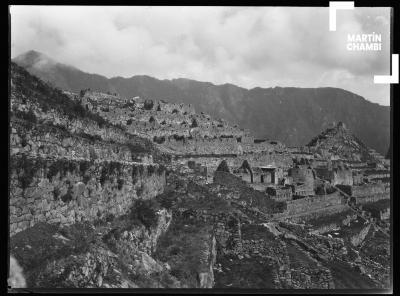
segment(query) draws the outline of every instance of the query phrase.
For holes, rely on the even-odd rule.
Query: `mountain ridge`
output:
[[[104,92],[118,93],[122,96],[129,97],[139,96],[157,99],[162,99],[175,103],[193,104],[197,112],[205,112],[215,117],[219,117],[252,131],[257,137],[275,139],[284,142],[290,146],[306,145],[312,137],[327,127],[332,122],[345,122],[362,141],[382,154],[386,154],[389,146],[390,132],[390,106],[383,106],[369,101],[358,95],[343,89],[331,87],[315,88],[283,87],[264,88],[258,87],[248,89],[228,83],[220,85],[183,78],[167,79],[162,80],[146,75],[133,76],[129,78],[119,77],[108,78],[102,75],[86,73],[76,68],[58,63],[47,69],[42,69],[34,63],[28,64],[29,60],[22,55],[13,59],[19,64],[26,68],[29,72],[58,87],[67,90],[77,92],[87,88]]]
[[[199,83],[216,87],[233,87],[241,89],[248,91],[260,89],[302,89],[306,90],[321,89],[329,89],[343,91],[353,94],[362,98],[372,104],[379,106],[386,107],[391,107],[377,103],[369,100],[355,93],[342,88],[328,86],[312,88],[314,87],[287,86],[280,86],[266,87],[258,86],[249,88],[231,83],[228,82],[219,84],[207,81],[202,81],[194,79],[182,77],[172,78],[169,79],[165,78],[164,79],[155,77],[145,74],[132,75],[125,77],[120,75],[108,77],[105,75],[94,73],[86,72],[74,66],[58,62],[52,58],[45,54],[34,50],[30,50],[11,59],[21,66],[21,63],[25,68],[29,67],[33,67],[33,63],[25,64],[25,57],[28,57],[34,54],[38,57],[46,59],[53,62],[58,65],[68,68],[74,69],[86,74],[93,75],[109,80],[130,79],[136,78],[137,79],[149,78],[155,80],[164,82],[171,82],[176,83],[181,81],[185,82],[189,81],[195,83]]]

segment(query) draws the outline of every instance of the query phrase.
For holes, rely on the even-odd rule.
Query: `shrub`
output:
[[[28,112],[23,112],[18,110],[15,114],[16,116],[21,118],[32,123],[37,123],[37,118],[35,114],[31,108]]]
[[[83,182],[86,184],[90,181],[91,177],[90,175],[84,175],[83,178]]]
[[[164,143],[165,141],[165,136],[159,136],[161,137],[155,136],[154,135],[153,140],[154,142],[160,144]]]
[[[148,175],[150,176],[154,174],[156,170],[156,166],[150,165],[148,167]]]
[[[47,104],[43,104],[42,107],[42,111],[46,113],[47,111],[48,113],[49,108]]]
[[[229,173],[230,171],[228,166],[226,160],[223,160],[219,165],[216,170],[217,171],[227,172]]]
[[[61,200],[65,203],[70,202],[72,199],[72,192],[71,188],[69,188],[66,194],[61,197]]]
[[[159,210],[160,206],[158,202],[154,199],[149,199],[151,200],[136,200],[131,209],[130,216],[131,220],[138,220],[148,229],[157,225],[158,219],[157,211]]]
[[[136,191],[137,196],[140,197],[142,194],[144,190],[144,184],[142,183],[138,189]]]
[[[75,164],[72,162],[64,160],[57,160],[51,164],[47,173],[47,177],[50,181],[52,178],[52,177],[56,176],[59,171],[60,173],[61,174],[65,174],[65,171],[73,172],[75,169]]]
[[[92,119],[97,122],[97,123],[99,127],[99,128],[103,128],[107,123],[107,122],[104,118],[97,114],[93,114]]]
[[[11,160],[13,165],[15,166],[15,168],[23,171],[23,174],[19,176],[19,181],[21,185],[22,189],[26,189],[32,182],[35,174],[37,170],[38,169],[35,161],[29,159],[24,155],[18,160],[15,159]]]
[[[121,190],[124,184],[124,180],[123,179],[119,179],[117,180],[118,186],[118,190]]]
[[[174,134],[173,137],[176,141],[183,141],[184,140],[184,136],[182,136],[184,135],[180,136],[176,134]]]
[[[136,183],[138,178],[138,168],[136,167],[132,167],[132,183]]]
[[[60,194],[60,190],[58,188],[54,188],[53,191],[53,197],[54,201],[58,200],[58,198]]]
[[[147,110],[152,110],[153,106],[154,106],[154,102],[152,100],[148,100],[146,99],[144,103],[144,109]]]
[[[108,222],[112,222],[115,218],[115,215],[111,213],[112,214],[108,214],[105,219],[107,223]]]
[[[24,135],[21,135],[21,146],[24,147],[29,143],[27,143],[26,134],[22,134]]]
[[[191,127],[193,128],[198,127],[198,124],[196,119],[194,118],[192,121]]]
[[[149,120],[150,124],[151,123],[155,122],[155,119],[152,115]]]
[[[131,119],[127,120],[127,124],[126,122],[127,125],[131,125],[133,121],[131,120],[133,119]]]
[[[107,179],[108,175],[108,171],[106,167],[103,167],[101,171],[100,182],[103,187],[104,185],[104,184]]]
[[[156,197],[160,205],[164,208],[169,209],[173,206],[176,201],[176,196],[175,192],[171,191],[172,192],[166,192],[161,194]]]
[[[92,147],[90,147],[89,150],[90,159],[93,160],[97,159],[97,155],[95,149]]]
[[[162,173],[166,171],[166,167],[162,164],[160,164],[158,170],[158,174],[161,175],[162,175]]]
[[[147,147],[143,147],[145,146],[138,143],[127,143],[127,145],[133,157],[136,154],[140,153],[144,153],[149,151],[150,150],[145,148]]]
[[[172,111],[172,115],[173,114],[180,112],[176,109],[173,109]]]
[[[79,167],[81,174],[83,174],[84,175],[89,168],[90,167],[90,163],[87,161],[82,161],[81,163],[80,161]]]
[[[89,140],[93,142],[97,141],[101,141],[102,139],[100,135],[93,135],[82,132],[78,135]]]
[[[74,116],[73,117],[77,116],[76,115],[80,117],[85,117],[87,113],[86,109],[77,101],[73,101],[72,108],[71,108]]]
[[[47,173],[47,178],[51,181],[52,178],[57,175],[57,173],[61,171],[63,169],[60,166],[60,162],[56,161],[51,164]]]

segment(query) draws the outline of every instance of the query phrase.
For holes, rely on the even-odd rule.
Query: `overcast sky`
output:
[[[373,84],[373,75],[389,75],[390,71],[390,8],[358,8],[338,12],[336,32],[329,32],[329,8],[281,7],[143,7],[11,6],[11,52],[12,58],[31,49],[42,52],[60,62],[74,66],[86,72],[97,73],[108,77],[119,76],[148,75],[161,79],[188,78],[220,84],[232,83],[246,88],[284,86],[313,87],[331,86],[343,88],[361,95],[371,101],[384,105],[390,105],[389,85]],[[382,51],[368,52],[352,52],[346,50],[347,34],[374,33],[382,34]]]

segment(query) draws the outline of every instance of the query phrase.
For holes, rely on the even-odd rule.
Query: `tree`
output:
[[[226,160],[223,160],[219,165],[216,170],[217,171],[227,172],[229,173],[230,171],[227,163]]]
[[[198,124],[195,118],[194,117],[192,121],[191,128],[199,127],[198,126]]]
[[[242,164],[241,168],[250,173],[251,181],[252,184],[253,182],[253,173],[251,168],[250,165],[247,160],[244,160]]]

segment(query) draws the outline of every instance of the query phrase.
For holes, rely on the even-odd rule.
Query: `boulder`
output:
[[[139,257],[138,261],[139,267],[143,269],[146,273],[150,274],[151,273],[160,272],[163,270],[163,266],[161,265],[155,260],[146,253],[144,252],[139,251]]]

